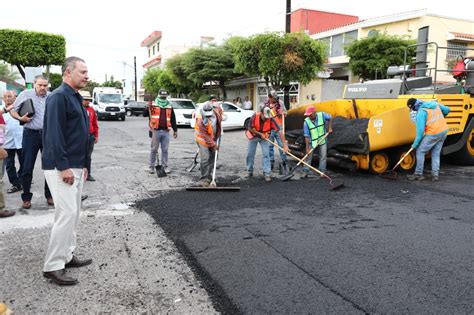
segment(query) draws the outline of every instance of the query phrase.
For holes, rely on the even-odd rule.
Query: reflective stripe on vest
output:
[[[194,129],[195,129],[195,140],[200,144],[208,148],[208,144],[205,140],[200,130],[199,125],[203,122],[202,117],[199,113],[196,117],[196,121]],[[214,133],[212,123],[210,119],[209,118],[207,125],[205,125],[207,134],[212,138],[214,139]]]
[[[161,107],[155,106],[151,106],[150,109],[150,120],[149,124],[150,128],[154,129],[158,129],[160,126],[159,127],[160,119]],[[171,113],[172,108],[164,108],[166,112],[166,128],[169,130],[171,127]]]
[[[311,145],[314,149],[317,145],[323,145],[327,142],[326,141],[325,137],[320,143],[318,141],[325,133],[324,119],[323,114],[322,112],[318,112],[316,115],[316,122],[318,123],[317,127],[308,116],[305,120],[307,124],[310,132],[311,140]]]
[[[435,106],[437,107],[435,109],[431,109],[423,108],[427,113],[427,116],[425,128],[425,134],[431,135],[438,134],[447,130],[448,130],[448,127],[446,121],[442,112],[439,106]]]
[[[275,108],[272,108],[271,110],[271,114],[272,116],[280,127],[282,124],[282,116],[281,114],[277,114],[277,110],[276,112]]]

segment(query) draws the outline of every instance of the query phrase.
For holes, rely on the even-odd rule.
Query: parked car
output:
[[[192,100],[188,99],[187,99],[170,98],[169,100],[174,110],[176,118],[176,122],[178,126],[191,126],[192,114],[196,111],[196,107]]]
[[[222,125],[224,130],[237,129],[244,128],[248,123],[255,112],[252,110],[248,110],[240,108],[232,103],[226,102],[222,102],[220,105],[224,112],[224,119]],[[194,128],[195,124],[195,117],[197,113],[197,109],[193,114],[193,118],[191,122],[191,127]],[[200,103],[198,109],[199,111],[204,103]]]
[[[124,106],[126,111],[126,115],[128,116],[132,116],[133,115],[138,116],[143,115],[143,111],[147,108],[147,104],[146,102],[136,101],[128,101],[127,105]]]

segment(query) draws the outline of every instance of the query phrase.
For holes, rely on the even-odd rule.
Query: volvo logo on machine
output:
[[[351,92],[356,92],[354,93],[363,92],[367,92],[367,87],[348,87],[348,91]]]

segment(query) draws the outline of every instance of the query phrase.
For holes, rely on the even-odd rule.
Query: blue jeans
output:
[[[12,186],[20,187],[21,185],[20,179],[22,170],[23,163],[22,158],[23,158],[22,149],[6,149],[7,153],[8,151],[8,156],[5,162],[6,171],[8,176],[9,181]],[[15,163],[15,158],[17,154],[18,156],[19,163],[19,167],[18,171],[16,170]]]
[[[248,146],[248,151],[246,161],[246,168],[248,173],[253,173],[254,167],[254,161],[257,145],[259,142],[262,152],[262,162],[263,172],[264,176],[270,176],[271,172],[270,160],[269,153],[269,144],[267,141],[257,137],[256,137],[249,141]]]
[[[42,131],[28,129],[24,127],[22,143],[23,157],[23,169],[21,175],[21,179],[23,188],[23,192],[21,195],[22,201],[31,201],[33,195],[30,191],[34,168],[37,156],[39,151],[42,151],[43,146],[42,143]],[[44,192],[46,198],[51,198],[51,194],[46,179],[45,181]]]
[[[283,147],[283,145],[282,140],[278,131],[272,130],[269,137],[269,140],[276,143],[281,147]],[[274,146],[270,144],[269,145],[269,153],[270,161],[273,163],[275,161],[274,150]],[[286,163],[287,159],[286,155],[283,150],[279,149],[280,158],[282,162]]]
[[[322,172],[326,172],[327,156],[327,143],[321,145],[319,145],[317,149],[318,149],[319,164],[318,169]],[[306,162],[311,165],[314,151],[309,157],[308,155]],[[303,171],[307,173],[311,172],[310,171],[309,166],[308,168],[305,164]]]
[[[416,151],[416,162],[415,175],[423,175],[424,166],[425,158],[425,154],[431,150],[431,158],[432,176],[439,176],[440,162],[440,155],[443,144],[447,137],[447,133],[440,135],[425,135]]]
[[[152,135],[151,148],[149,166],[153,167],[156,165],[160,165],[166,168],[168,165],[168,151],[170,140],[170,134],[168,130],[152,130]],[[160,164],[158,156],[158,150],[161,144],[161,164]]]

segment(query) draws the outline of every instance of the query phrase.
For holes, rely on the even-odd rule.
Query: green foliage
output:
[[[357,40],[352,43],[346,48],[348,57],[350,58],[349,67],[353,73],[363,79],[375,79],[376,72],[382,75],[377,75],[378,78],[385,77],[388,66],[403,65],[404,59],[404,54],[406,47],[416,43],[416,41],[396,36],[392,36],[384,34],[377,35]],[[413,46],[407,52],[407,62],[410,63],[416,52]]]
[[[93,81],[88,81],[87,85],[82,89],[88,91],[89,91],[92,96],[93,94],[93,89],[97,87],[98,87],[102,86],[98,83]]]
[[[190,50],[185,54],[183,64],[182,62],[184,72],[187,76],[197,87],[201,87],[205,82],[216,81],[218,82],[225,99],[225,82],[239,75],[233,70],[235,69],[232,52],[227,46],[212,46],[207,48],[194,48]]]
[[[153,68],[146,71],[143,80],[144,88],[151,98],[156,98],[157,95],[160,89],[166,89],[169,93],[173,94],[177,94],[183,91],[178,90],[178,86],[175,82],[169,70],[165,69],[157,68]]]
[[[14,80],[19,79],[18,73],[16,72],[11,72],[9,68],[9,65],[7,64],[0,63],[0,76],[6,77],[7,78],[11,80]]]
[[[312,39],[307,35],[303,33],[266,33],[255,35],[249,38],[239,38],[230,42],[234,55],[236,70],[250,76],[258,75],[263,77],[275,88],[279,88],[288,84],[292,81],[298,81],[305,84],[316,78],[317,72],[323,69],[324,62],[326,59],[326,53],[324,44]]]
[[[66,44],[65,39],[62,35],[58,35],[21,30],[4,29],[0,29],[0,59],[17,66],[23,77],[25,77],[23,67],[28,66],[34,67],[52,65],[61,65],[65,58]]]
[[[60,74],[54,73],[50,73],[49,76],[49,82],[51,86],[50,89],[50,91],[52,91],[59,87],[62,83],[62,75]]]
[[[112,79],[108,81],[107,81],[100,85],[103,87],[113,87],[117,89],[121,89],[123,88],[122,83],[121,81],[116,81]]]
[[[196,87],[193,81],[190,80],[185,70],[184,61],[185,63],[185,54],[179,54],[181,55],[176,55],[169,59],[166,63],[166,70],[168,70],[170,76],[173,82],[175,83],[178,93],[187,95],[192,91],[200,88]]]

